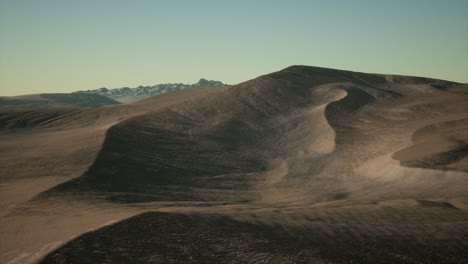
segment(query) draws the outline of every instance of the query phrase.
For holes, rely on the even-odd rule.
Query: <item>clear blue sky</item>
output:
[[[368,72],[425,76],[468,83],[468,0],[356,0],[341,0],[225,1],[123,0],[0,0],[0,95],[8,95],[44,92],[65,92],[103,87],[137,86],[168,82],[193,83],[202,77],[234,84],[296,64],[318,66]]]

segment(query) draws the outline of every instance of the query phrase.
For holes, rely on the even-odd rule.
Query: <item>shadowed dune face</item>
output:
[[[37,186],[33,193],[43,192],[27,204],[7,211],[0,225],[15,242],[0,244],[4,259],[22,262],[25,257],[14,257],[16,247],[50,252],[30,241],[36,239],[54,247],[103,224],[148,211],[164,211],[172,214],[148,213],[76,238],[44,259],[44,263],[93,262],[117,262],[129,258],[144,261],[175,262],[193,259],[203,262],[243,261],[250,258],[278,263],[299,262],[345,262],[352,260],[358,263],[465,263],[467,258],[463,250],[467,245],[468,175],[466,169],[466,121],[468,117],[468,97],[466,85],[424,78],[359,73],[304,66],[295,66],[227,88],[207,90],[192,89],[158,96],[135,103],[91,109],[48,109],[39,111],[8,109],[0,113],[2,155],[2,165],[15,179],[1,175],[3,191],[8,182],[24,183],[18,180],[40,179],[48,182]],[[6,203],[15,204],[35,196],[31,193]],[[15,147],[18,142],[31,149],[23,154]],[[48,179],[51,175],[64,177],[51,183]],[[55,158],[37,160],[38,154]],[[53,231],[53,240],[42,234]],[[72,233],[66,224],[67,220],[73,223]],[[21,167],[16,159],[31,165]],[[1,193],[6,197],[16,189]],[[88,251],[90,258],[81,257]],[[110,254],[117,259],[106,259]],[[202,249],[198,244],[209,245]]]
[[[412,135],[412,139],[413,145],[395,153],[393,157],[401,162],[402,165],[411,167],[430,168],[435,168],[443,170],[451,170],[468,172],[468,132],[468,118],[438,123],[426,126],[416,131]]]

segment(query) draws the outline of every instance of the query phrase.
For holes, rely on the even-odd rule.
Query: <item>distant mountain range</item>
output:
[[[201,87],[205,87],[228,86],[220,81],[208,80],[202,78],[198,82],[193,84],[173,83],[158,84],[151,86],[139,86],[135,88],[124,87],[120,88],[114,88],[110,89],[105,87],[93,90],[79,91],[74,93],[87,94],[97,94],[105,96],[111,98],[120,102],[125,103],[139,100],[143,98],[160,94],[168,92],[173,91],[191,88]]]

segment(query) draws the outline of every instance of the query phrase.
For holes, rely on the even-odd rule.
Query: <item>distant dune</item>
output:
[[[36,107],[96,107],[100,106],[109,105],[120,104],[120,102],[110,98],[97,94],[64,93],[50,93],[46,94],[41,94],[5,97],[0,97],[0,107],[21,107],[25,108]]]
[[[468,263],[466,248],[468,244],[468,85],[426,78],[363,73],[304,66],[293,66],[231,87],[191,89],[163,94],[133,103],[92,108],[48,109],[0,109],[1,188],[2,207],[6,209],[0,224],[2,233],[9,239],[1,239],[0,261],[32,262],[49,253],[42,263],[126,263],[130,261],[166,263],[187,262],[214,263],[255,261],[272,263],[459,263]],[[112,223],[136,215],[122,222]]]

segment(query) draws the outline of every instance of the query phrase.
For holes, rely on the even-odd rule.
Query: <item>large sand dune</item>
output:
[[[194,89],[153,97],[133,104],[87,109],[8,110],[0,113],[2,157],[1,195],[3,199],[2,234],[0,260],[15,262],[34,261],[70,238],[114,221],[147,211],[164,211],[168,214],[145,214],[75,239],[44,259],[44,263],[121,262],[135,258],[139,261],[174,262],[190,259],[200,262],[257,262],[284,263],[305,262],[432,263],[464,263],[468,261],[465,249],[468,244],[468,136],[468,85],[425,78],[360,73],[304,66],[294,66],[228,88]],[[170,224],[200,225],[200,221],[214,227],[172,232]],[[209,248],[199,249],[199,235]],[[110,243],[95,244],[103,239]],[[140,235],[129,234],[136,229]]]

